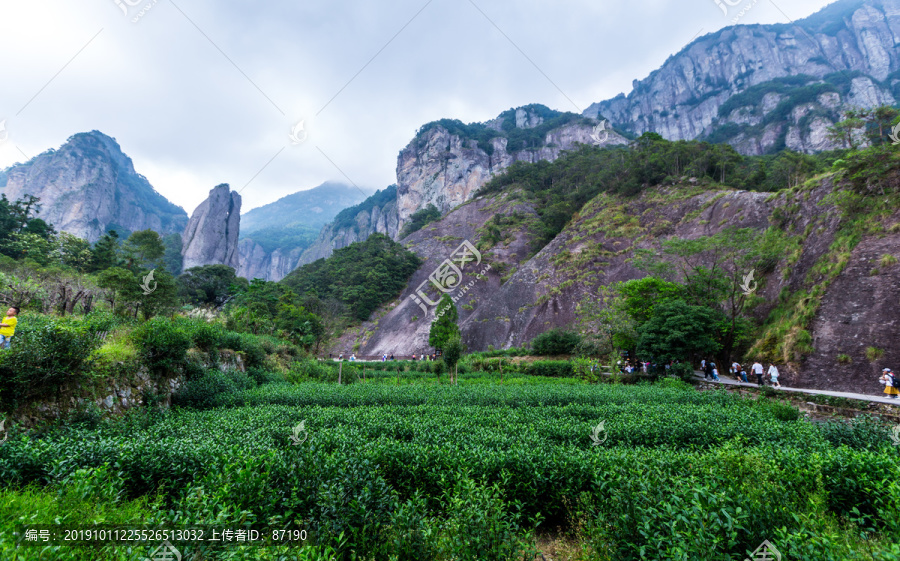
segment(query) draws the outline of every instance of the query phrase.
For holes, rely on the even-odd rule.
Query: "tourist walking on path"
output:
[[[777,387],[781,387],[781,386],[778,380],[779,373],[777,368],[774,364],[770,364],[768,371],[768,373],[771,379],[773,386]]]
[[[706,379],[708,378],[707,369],[707,362],[704,358],[699,365],[701,365],[701,369],[704,373],[704,378]]]
[[[712,361],[704,361],[705,365],[704,378],[707,379],[713,379],[714,367]]]
[[[895,384],[897,380],[892,374],[891,369],[885,368],[880,379],[881,384],[885,385],[884,393],[889,395],[890,398],[897,399],[900,395],[900,391]]]
[[[762,364],[757,361],[753,364],[751,369],[756,376],[759,387],[764,385],[763,376],[763,368]]]

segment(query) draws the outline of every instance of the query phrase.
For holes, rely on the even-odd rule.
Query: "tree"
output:
[[[442,358],[447,367],[451,377],[450,384],[458,383],[458,374],[457,369],[458,363],[465,349],[457,332],[444,342],[442,349],[443,353]]]
[[[162,239],[165,249],[163,257],[163,262],[164,266],[169,273],[176,277],[182,273],[182,269],[183,261],[182,257],[183,241],[180,234],[174,233],[166,236]]]
[[[716,313],[708,307],[687,305],[684,301],[678,300],[662,304],[655,309],[653,316],[648,322],[639,328],[638,352],[643,356],[652,357],[657,361],[682,360],[690,360],[696,355],[705,356],[714,354],[720,350],[720,345],[716,340],[716,326],[720,319]]]
[[[98,272],[119,265],[119,259],[118,255],[119,249],[119,238],[118,233],[114,230],[110,230],[102,236],[94,245],[92,249],[92,258],[90,268],[91,272]]]
[[[246,284],[246,280],[236,276],[235,270],[228,266],[219,264],[217,265],[207,265],[190,268],[178,277],[178,293],[184,299],[195,305],[204,305],[221,306],[233,295],[236,288],[239,284]]]
[[[540,334],[532,340],[531,345],[535,354],[541,356],[560,355],[573,354],[581,342],[581,338],[577,333],[560,329],[551,329]]]
[[[73,268],[80,272],[86,272],[89,268],[93,257],[90,244],[88,241],[65,232],[60,232],[56,237],[55,242],[55,246],[51,252],[51,258],[65,265]]]
[[[652,317],[655,306],[674,300],[681,299],[683,289],[680,285],[652,276],[614,284],[612,288],[623,298],[622,305],[624,311],[638,324],[642,324]]]
[[[638,251],[632,262],[636,267],[650,270],[671,280],[681,279],[684,285],[682,296],[687,304],[704,306],[718,313],[722,361],[729,362],[736,346],[743,343],[749,333],[749,323],[743,316],[747,304],[753,300],[758,279],[777,264],[783,241],[774,228],[761,233],[753,229],[727,228],[714,235],[693,239],[669,239],[662,244],[662,252]]]
[[[122,246],[122,252],[126,260],[127,268],[134,270],[156,268],[160,266],[160,261],[165,253],[165,247],[158,233],[152,230],[148,230],[137,231],[131,234],[126,240]]]
[[[149,285],[150,291],[142,290],[139,295],[137,301],[137,306],[146,320],[155,316],[170,313],[178,304],[178,300],[177,295],[178,289],[175,278],[165,270],[154,270],[154,280]]]
[[[459,336],[460,332],[456,322],[458,319],[458,311],[453,301],[449,295],[445,294],[441,299],[435,311],[436,318],[431,325],[429,335],[429,345],[437,349],[443,349],[445,344],[454,336]]]
[[[827,133],[828,137],[831,141],[848,147],[852,150],[856,150],[859,145],[860,141],[859,137],[861,132],[866,126],[866,121],[861,117],[866,113],[856,110],[847,110],[845,119],[836,123],[831,127],[829,127]]]
[[[124,315],[137,310],[137,304],[142,293],[140,281],[134,273],[121,267],[111,267],[99,273],[98,278],[98,286],[108,290],[107,300],[112,308],[119,314]]]
[[[626,310],[624,299],[612,286],[601,286],[596,296],[587,294],[576,307],[579,331],[583,338],[582,347],[587,347],[590,343],[597,355],[610,355],[611,362],[615,363],[615,357],[621,350],[634,349],[637,343],[636,323]]]

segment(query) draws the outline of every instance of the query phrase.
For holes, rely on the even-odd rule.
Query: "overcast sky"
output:
[[[714,0],[517,0],[393,0],[389,3],[360,0],[239,0],[151,0],[131,8],[139,0],[0,0],[0,77],[0,118],[7,131],[0,133],[0,169],[60,146],[72,134],[97,129],[113,137],[160,193],[190,213],[219,182],[243,191],[244,211],[332,179],[374,190],[395,182],[396,157],[422,124],[441,118],[483,122],[512,107],[538,102],[559,110],[580,111],[593,102],[630,92],[633,79],[642,79],[696,37],[726,27],[740,8],[730,8],[727,17]],[[781,23],[805,17],[831,2],[820,0],[744,0],[753,7],[740,23]],[[296,144],[289,135],[301,119],[304,130],[296,129]]]

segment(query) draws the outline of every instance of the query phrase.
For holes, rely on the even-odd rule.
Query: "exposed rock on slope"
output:
[[[304,249],[300,248],[289,249],[285,248],[277,248],[272,251],[267,251],[262,245],[249,238],[238,241],[239,265],[236,274],[249,280],[257,278],[269,281],[278,281],[282,279],[297,267]]]
[[[237,274],[248,279],[259,278],[269,281],[278,281],[297,267],[303,252],[316,241],[323,226],[332,221],[339,212],[352,205],[358,204],[367,197],[357,188],[338,183],[326,182],[318,187],[286,196],[273,203],[250,210],[241,216],[240,265]]]
[[[373,233],[383,233],[396,240],[414,212],[431,204],[444,213],[471,199],[482,185],[517,161],[531,162],[556,160],[563,151],[575,149],[578,144],[614,145],[628,143],[626,139],[604,124],[548,109],[538,104],[508,111],[489,123],[464,125],[458,121],[440,121],[426,125],[399,155],[397,167],[398,185],[392,199],[383,192],[380,198],[376,195],[358,206],[359,210],[352,218],[325,227],[319,238],[301,257],[298,266],[330,255],[332,251],[366,239]]]
[[[2,192],[12,201],[32,194],[40,199],[41,210],[38,216],[51,224],[57,229],[94,242],[108,230],[115,229],[121,234],[150,228],[162,234],[181,233],[187,222],[187,213],[156,192],[145,177],[135,172],[131,159],[124,154],[115,140],[97,131],[73,135],[59,150],[49,150],[26,163],[14,166],[6,171]]]
[[[396,240],[400,232],[400,226],[396,192],[396,186],[392,186],[378,192],[362,203],[344,210],[336,217],[335,221],[323,228],[317,239],[300,257],[296,266],[300,266],[331,255],[333,251],[347,246],[353,243],[366,240],[373,233],[382,233]]]
[[[238,269],[239,265],[238,240],[239,235],[241,196],[236,192],[231,192],[228,184],[221,184],[211,190],[208,198],[195,209],[182,236],[183,242],[183,269],[210,264],[223,264]]]
[[[613,145],[628,143],[625,138],[610,130],[599,132],[595,129],[598,123],[584,120],[572,120],[540,135],[537,144],[512,146],[513,135],[498,136],[485,141],[452,132],[441,122],[425,127],[399,155],[397,167],[398,203],[401,229],[414,212],[431,204],[444,213],[471,199],[475,192],[495,175],[502,172],[516,161],[533,162],[556,160],[563,151],[572,150],[579,144]],[[540,106],[530,106],[507,112],[484,126],[494,130],[536,129],[548,121],[540,113],[558,116],[565,115]]]
[[[900,0],[842,0],[793,25],[737,25],[697,39],[644,80],[635,81],[632,93],[591,105],[583,114],[590,117],[605,116],[617,127],[638,134],[654,131],[671,140],[711,137],[717,141],[727,141],[746,154],[761,154],[787,147],[798,151],[811,152],[835,147],[826,139],[826,130],[849,108],[894,104],[900,96],[900,52],[896,47],[900,26]]]
[[[530,237],[527,218],[511,233],[508,243],[483,252],[483,265],[462,271],[470,290],[450,293],[457,301],[464,342],[472,351],[522,345],[549,328],[570,326],[576,319],[576,305],[586,294],[603,285],[645,276],[627,262],[636,248],[653,247],[668,236],[690,239],[714,234],[731,225],[763,230],[773,224],[773,213],[782,217],[781,226],[797,244],[798,251],[786,256],[761,284],[758,294],[764,300],[753,312],[762,321],[786,294],[801,294],[813,284],[825,289],[809,331],[813,346],[803,356],[796,354],[782,358],[788,362],[783,384],[876,393],[880,390],[876,376],[881,366],[900,364],[900,350],[893,344],[900,336],[900,324],[892,313],[900,297],[900,265],[882,265],[877,276],[871,273],[881,255],[900,255],[900,234],[866,238],[850,253],[848,265],[831,280],[821,276],[822,265],[839,258],[829,252],[841,223],[841,211],[832,203],[830,178],[819,187],[777,195],[688,185],[653,189],[631,200],[601,194],[587,205],[564,231],[535,255],[529,256]],[[426,316],[411,297],[445,258],[464,240],[480,243],[479,229],[495,214],[528,216],[529,206],[504,194],[475,200],[452,211],[440,221],[406,238],[408,247],[427,262],[415,274],[398,301],[337,343],[336,350],[347,350],[360,343],[358,354],[430,352],[427,341],[433,310]],[[873,362],[865,359],[868,346],[884,350],[883,359]],[[803,326],[797,325],[785,336],[800,339]],[[839,364],[837,354],[850,354],[852,363]],[[490,263],[486,279],[472,277]],[[900,224],[900,213],[883,225]]]

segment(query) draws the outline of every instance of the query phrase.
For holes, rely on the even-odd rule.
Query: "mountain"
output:
[[[283,197],[272,203],[249,210],[241,215],[241,238],[247,238],[260,231],[272,228],[292,227],[299,225],[318,230],[333,219],[341,210],[361,202],[368,196],[355,187],[335,182],[327,182],[315,188],[299,192]]]
[[[589,118],[606,117],[617,128],[636,135],[654,131],[669,140],[700,139],[731,143],[743,154],[770,154],[784,148],[808,153],[841,147],[828,139],[827,128],[840,119],[848,108],[869,108],[884,104],[894,105],[900,97],[900,52],[896,47],[900,29],[900,0],[841,0],[794,24],[731,26],[695,40],[642,81],[634,80],[633,92],[591,105],[583,114]]]
[[[743,191],[697,180],[646,188],[638,197],[601,193],[583,207],[561,233],[535,253],[535,231],[532,226],[541,209],[514,188],[479,197],[451,211],[439,221],[405,238],[405,246],[425,261],[397,299],[373,313],[373,319],[348,332],[333,346],[334,353],[352,349],[360,355],[429,353],[428,336],[434,308],[424,306],[419,289],[436,302],[438,298],[428,279],[446,260],[463,253],[467,242],[479,250],[478,258],[462,268],[462,284],[449,294],[456,300],[463,340],[470,351],[521,346],[551,327],[570,327],[577,319],[576,307],[586,294],[596,294],[599,286],[646,276],[629,261],[637,249],[657,249],[667,238],[694,239],[715,234],[735,225],[760,231],[775,227],[792,245],[759,281],[759,303],[752,313],[765,326],[751,353],[784,363],[785,385],[878,393],[878,368],[900,361],[900,350],[893,344],[900,335],[893,307],[900,297],[900,266],[884,256],[900,255],[900,212],[870,202],[865,217],[845,205],[855,197],[831,174],[803,186],[774,193]],[[885,350],[883,360],[867,359],[867,347]],[[491,224],[503,223],[499,240]],[[849,237],[858,235],[859,244],[846,246]],[[860,224],[868,234],[857,235]]]
[[[114,229],[124,236],[134,231],[152,229],[162,234],[181,233],[187,223],[187,213],[157,193],[144,176],[137,173],[130,158],[124,154],[115,140],[97,131],[73,135],[57,150],[49,150],[22,164],[14,165],[0,174],[0,190],[9,200],[16,200],[29,194],[40,198],[41,209],[38,216],[51,224],[57,229],[94,242],[107,231]]]
[[[194,211],[182,236],[183,270],[204,265],[223,264],[238,269],[239,265],[238,242],[240,226],[240,216],[241,196],[236,192],[232,192],[228,184],[220,184],[211,190],[208,197]]]
[[[277,282],[297,267],[304,250],[316,241],[323,226],[332,221],[340,211],[365,199],[366,195],[355,187],[335,182],[326,182],[318,187],[286,196],[275,202],[251,210],[241,216],[241,239],[239,243],[240,263],[237,274],[248,279],[259,278]]]
[[[615,145],[628,143],[626,138],[593,119],[589,119],[576,114],[556,111],[538,104],[506,110],[495,119],[485,123],[464,124],[457,120],[446,119],[426,124],[398,157],[396,188],[388,188],[357,206],[342,212],[333,223],[325,227],[314,244],[304,251],[298,262],[298,266],[329,255],[334,250],[365,239],[373,233],[383,233],[397,240],[413,213],[431,204],[444,213],[470,200],[474,193],[490,179],[516,162],[554,161],[565,151],[574,149],[580,144]]]

